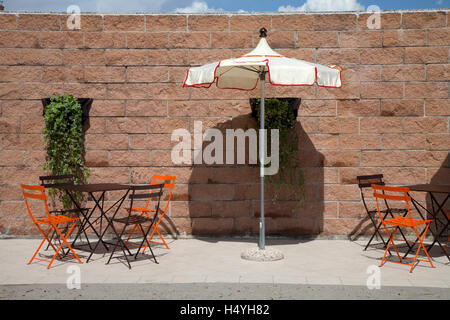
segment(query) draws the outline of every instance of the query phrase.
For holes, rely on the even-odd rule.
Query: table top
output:
[[[58,186],[58,188],[66,190],[82,192],[100,192],[107,191],[122,190],[126,190],[130,188],[130,185],[117,183],[95,183],[91,184],[78,184],[64,185]]]
[[[450,193],[450,186],[448,185],[444,185],[426,184],[419,184],[415,185],[411,185],[407,186],[411,191],[432,192],[437,193]]]

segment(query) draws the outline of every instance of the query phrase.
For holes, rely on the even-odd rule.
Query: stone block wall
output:
[[[371,232],[363,209],[355,177],[361,174],[383,173],[387,183],[396,185],[422,183],[450,184],[449,163],[450,136],[449,63],[450,33],[448,11],[382,12],[380,29],[367,28],[368,13],[297,14],[165,15],[81,15],[81,30],[69,30],[66,23],[68,15],[0,12],[0,233],[22,235],[37,231],[26,213],[19,183],[37,184],[45,161],[45,147],[42,140],[43,119],[41,99],[58,93],[95,99],[90,114],[90,126],[85,135],[86,161],[91,170],[90,182],[148,183],[152,174],[177,175],[177,181],[171,205],[164,223],[166,232],[194,234],[234,235],[257,234],[259,219],[259,181],[257,168],[243,165],[227,166],[175,166],[171,160],[171,134],[174,129],[183,128],[193,131],[194,121],[202,121],[204,128],[248,128],[253,126],[248,97],[259,97],[259,89],[249,92],[231,90],[182,88],[188,67],[242,55],[253,49],[258,44],[259,28],[268,28],[268,41],[274,50],[287,56],[323,64],[338,64],[344,67],[342,89],[311,87],[279,87],[266,85],[267,97],[298,97],[302,99],[296,128],[299,135],[299,156],[305,175],[305,200],[298,206],[299,198],[282,193],[279,201],[271,203],[271,190],[267,191],[266,224],[267,234],[290,235],[314,234],[343,235]],[[118,195],[108,194],[110,201]],[[417,199],[426,200],[419,193]]]

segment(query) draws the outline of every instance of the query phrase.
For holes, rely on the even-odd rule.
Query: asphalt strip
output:
[[[34,284],[12,285],[0,285],[0,300],[20,300],[24,299],[31,300],[101,300],[107,299],[120,300],[248,300],[359,300],[409,300],[413,299],[426,300],[450,300],[450,289],[425,287],[403,287],[383,286],[379,289],[369,289],[364,286],[330,285],[270,284],[240,283],[191,283],[167,284],[159,283],[157,284],[82,284],[80,289],[69,289],[63,284]]]

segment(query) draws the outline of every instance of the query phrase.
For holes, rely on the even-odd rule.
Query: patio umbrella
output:
[[[342,67],[333,65],[326,66],[286,57],[272,50],[266,41],[267,30],[263,27],[260,31],[260,40],[256,48],[249,53],[241,57],[223,60],[196,67],[189,68],[183,87],[208,88],[215,83],[218,88],[229,89],[254,90],[259,80],[261,83],[260,129],[264,129],[264,91],[266,76],[269,83],[276,86],[311,86],[315,84],[322,87],[340,88],[342,84],[341,79]],[[273,258],[273,253],[265,256],[264,197],[264,167],[265,147],[264,134],[259,134],[259,149],[261,189],[261,205],[259,251],[256,255],[261,256],[261,260],[269,260]]]

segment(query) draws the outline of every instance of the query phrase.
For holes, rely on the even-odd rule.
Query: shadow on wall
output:
[[[450,153],[449,153],[439,169],[435,172],[429,182],[430,184],[437,185],[445,185],[450,186]],[[427,210],[433,212],[431,211],[437,210],[437,205],[432,203],[431,197],[427,194],[426,201]],[[440,230],[445,226],[439,222],[446,223],[446,218],[442,216],[442,213],[440,213],[437,220],[438,222],[437,226]],[[446,194],[434,194],[440,205],[445,200]],[[444,212],[450,210],[450,199],[447,200],[443,208]],[[436,225],[433,223],[430,228],[432,228],[434,233],[436,231]],[[445,232],[444,235],[448,235],[448,231],[447,234]],[[430,169],[427,170],[430,171]]]
[[[246,164],[237,164],[236,156],[234,152],[235,164],[193,164],[188,186],[190,198],[189,205],[190,233],[195,236],[213,236],[224,235],[257,237],[259,233],[260,205],[260,188],[259,169],[257,164],[249,164],[249,156],[248,139],[246,139]],[[317,151],[308,136],[303,129],[299,121],[295,126],[299,139],[299,159],[305,175],[305,199],[302,194],[289,195],[288,186],[282,188],[277,201],[272,201],[273,191],[270,186],[265,189],[265,214],[266,236],[287,236],[292,237],[304,235],[309,235],[313,237],[323,231],[324,202],[323,182],[324,183],[323,155]],[[245,130],[256,127],[256,122],[250,114],[235,117],[229,120],[217,124],[217,119],[211,119],[210,123],[203,122],[203,131],[210,128],[218,129],[225,134],[226,129],[240,129]],[[226,139],[224,134],[223,149],[223,163],[225,163],[226,152],[230,152],[230,146],[226,146]],[[210,142],[204,142],[202,148],[203,152],[207,149]]]

